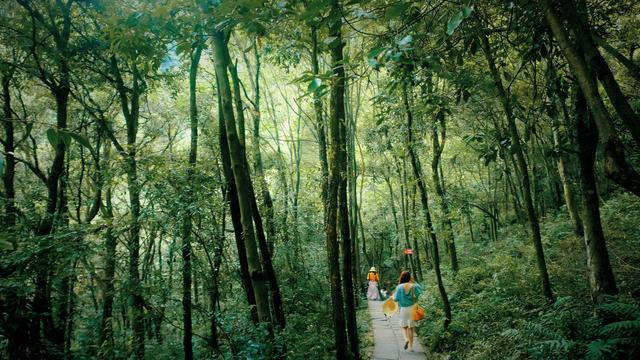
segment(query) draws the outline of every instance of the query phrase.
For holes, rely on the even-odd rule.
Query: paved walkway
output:
[[[383,314],[382,309],[383,301],[368,301],[368,307],[372,321],[374,341],[374,348],[372,360],[388,360],[392,359],[409,360],[422,360],[426,359],[425,351],[417,337],[414,339],[413,352],[403,349],[404,343],[402,332],[398,325],[398,319],[396,315],[389,319]]]

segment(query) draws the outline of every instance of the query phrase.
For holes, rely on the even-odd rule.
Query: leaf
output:
[[[450,37],[454,33],[461,23],[463,19],[463,13],[464,12],[460,11],[449,20],[447,27],[447,32],[446,32]]]
[[[396,43],[400,46],[405,46],[411,43],[413,39],[412,35],[408,35]]]
[[[464,6],[463,11],[462,10],[464,18],[468,18],[472,13],[474,9],[473,7],[468,6]]]
[[[57,148],[58,144],[60,140],[59,136],[57,131],[53,129],[48,129],[46,133],[47,135],[47,137],[50,143],[54,149]]]
[[[376,58],[382,53],[386,50],[386,47],[379,47],[381,48],[376,48],[369,51],[367,56],[369,60],[370,59],[374,59]]]
[[[69,147],[71,143],[71,139],[72,139],[69,132],[64,131],[60,131],[59,134],[66,147]]]
[[[317,78],[315,78],[309,83],[308,88],[308,92],[311,93],[317,91],[318,89],[322,84],[322,83],[321,79]]]
[[[191,49],[191,45],[187,42],[183,42],[179,44],[178,44],[175,49],[176,54],[179,55],[188,54]]]
[[[391,20],[400,16],[403,15],[409,6],[408,4],[401,2],[400,2],[388,7],[385,12],[385,19],[390,20]]]
[[[2,157],[0,157],[0,175],[3,175],[4,167],[4,158]]]
[[[86,147],[94,156],[95,154],[94,150],[88,139],[83,136],[79,134],[69,132],[68,134],[77,142],[81,145],[85,147]]]
[[[13,248],[13,244],[8,241],[4,240],[5,239],[0,239],[0,249],[3,250],[12,250]]]

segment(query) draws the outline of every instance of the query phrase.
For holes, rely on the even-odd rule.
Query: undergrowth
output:
[[[640,358],[640,307],[638,299],[640,295],[640,256],[640,201],[631,195],[617,195],[602,205],[603,226],[620,294],[614,297],[608,297],[601,305],[595,305],[590,297],[587,279],[586,259],[583,240],[572,234],[569,218],[563,213],[549,215],[541,222],[544,248],[555,297],[554,303],[549,303],[542,297],[533,247],[524,227],[515,225],[503,228],[497,242],[461,243],[459,247],[462,261],[461,270],[455,275],[447,271],[447,264],[443,264],[445,281],[453,312],[453,321],[447,330],[443,329],[443,312],[433,274],[426,277],[426,293],[420,301],[430,312],[419,328],[421,340],[434,352],[445,353],[452,359],[621,359]]]

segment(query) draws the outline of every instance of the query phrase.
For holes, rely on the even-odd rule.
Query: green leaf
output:
[[[183,42],[179,44],[178,44],[175,49],[176,54],[180,56],[184,54],[188,54],[191,48],[191,44],[190,44],[187,42]]]
[[[79,134],[69,132],[68,134],[77,142],[81,145],[85,147],[86,147],[94,156],[95,154],[94,150],[88,139],[83,136]]]
[[[315,78],[309,83],[308,88],[308,92],[310,93],[314,92],[318,90],[322,84],[322,83],[321,79],[317,78]]]
[[[407,9],[409,6],[408,4],[401,2],[395,4],[388,7],[385,12],[385,19],[390,20],[398,17],[404,14],[404,13]]]
[[[53,129],[48,129],[46,133],[47,135],[47,137],[50,143],[54,149],[57,148],[60,139],[59,135],[57,131]]]
[[[474,9],[472,8],[474,7],[464,6],[463,10],[463,14],[464,18],[468,18],[472,13]]]
[[[13,244],[8,241],[4,240],[5,239],[0,239],[0,249],[3,250],[13,250]]]
[[[463,13],[464,12],[460,11],[449,20],[447,27],[447,32],[446,32],[450,37],[454,33],[461,23],[463,19]]]
[[[71,141],[72,139],[70,133],[65,131],[61,131],[60,130],[59,135],[67,148],[68,147],[71,145]]]
[[[405,46],[411,43],[413,39],[412,35],[408,35],[396,43],[400,46]]]
[[[4,158],[2,157],[0,157],[0,175],[3,175],[4,167]]]
[[[369,51],[367,56],[369,60],[377,58],[380,54],[387,50],[387,48],[385,47],[379,47],[381,48],[376,48]]]

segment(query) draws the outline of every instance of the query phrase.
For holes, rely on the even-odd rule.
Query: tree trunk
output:
[[[622,92],[607,63],[600,53],[593,39],[591,30],[587,21],[588,17],[586,10],[586,3],[582,0],[578,0],[578,4],[575,4],[573,0],[560,2],[566,22],[570,29],[575,35],[576,42],[578,46],[584,54],[584,59],[594,72],[607,94],[616,112],[630,132],[638,147],[640,144],[640,120],[635,112]]]
[[[105,197],[104,217],[107,224],[105,235],[105,254],[104,252],[105,265],[103,299],[101,322],[98,343],[98,359],[111,359],[115,358],[114,349],[113,318],[113,304],[115,293],[116,246],[117,240],[113,230],[113,216],[112,193],[110,185],[106,190]]]
[[[251,319],[254,323],[258,323],[258,317],[255,294],[251,281],[245,243],[242,231],[242,225],[237,190],[231,166],[231,161],[227,139],[224,116],[221,106],[218,105],[218,112],[219,144],[223,171],[226,184],[225,193],[225,198],[229,205],[230,213],[239,260],[241,281],[246,294],[247,302],[249,306]],[[220,92],[218,92],[218,104],[222,104],[220,96]]]
[[[259,322],[271,323],[269,303],[266,280],[261,265],[253,223],[250,176],[246,164],[246,158],[244,158],[244,150],[241,145],[236,127],[232,103],[233,99],[227,73],[229,66],[228,50],[224,34],[214,29],[212,36],[214,52],[215,70],[221,101],[220,105],[222,109],[224,118],[227,142],[229,149],[233,177],[236,183],[240,214],[249,270],[252,284],[254,290]]]
[[[532,238],[535,250],[542,291],[545,297],[551,301],[553,300],[553,294],[550,283],[541,238],[539,223],[536,211],[532,199],[528,168],[521,145],[520,137],[517,129],[509,97],[504,88],[496,66],[489,40],[486,34],[482,33],[482,48],[486,58],[496,90],[503,106],[508,123],[512,149],[516,156],[517,164],[522,176],[523,196],[532,233]]]
[[[317,92],[314,92],[313,102],[316,121],[316,130],[318,138],[318,149],[321,168],[321,177],[322,181],[321,188],[321,193],[323,205],[326,205],[326,196],[328,180],[327,146],[326,142],[325,125],[323,114],[322,100]],[[316,26],[311,26],[311,36],[312,54],[311,58],[313,75],[317,77],[319,74],[318,53],[317,34],[317,30]]]
[[[198,132],[198,111],[196,94],[197,76],[198,67],[202,52],[202,46],[198,43],[192,50],[190,57],[189,88],[190,122],[191,138],[190,149],[186,174],[185,206],[182,230],[182,259],[183,263],[182,276],[182,292],[183,324],[184,328],[183,337],[184,359],[189,360],[193,359],[192,331],[192,291],[191,234],[193,226],[192,218],[194,210],[191,204],[195,204],[195,172],[197,160]]]
[[[14,153],[15,149],[14,126],[11,104],[10,84],[12,78],[12,74],[3,74],[2,79],[3,113],[3,119],[2,123],[4,130],[5,136],[3,144],[4,152],[4,169],[2,173],[2,179],[4,187],[3,209],[4,211],[1,222],[7,231],[12,231],[16,223],[15,187],[15,168],[16,162]],[[12,245],[15,250],[17,247],[17,238],[12,236]]]
[[[444,234],[447,250],[450,260],[451,270],[455,273],[459,268],[456,248],[450,209],[444,186],[442,185],[444,181],[440,176],[440,170],[442,153],[444,149],[446,138],[445,115],[442,110],[436,115],[440,128],[440,135],[438,135],[437,126],[434,122],[432,129],[433,158],[431,163],[432,171],[432,176],[436,192],[440,198],[441,202],[441,209],[443,214]]]
[[[584,239],[586,250],[589,283],[592,297],[598,303],[602,301],[604,295],[614,295],[618,292],[610,262],[601,223],[599,208],[599,202],[594,171],[594,164],[596,152],[596,147],[592,145],[598,136],[596,127],[588,113],[584,97],[580,90],[576,88],[575,105],[576,125],[578,133],[579,156],[580,162],[580,181],[582,190],[584,229]]]
[[[605,174],[612,180],[635,195],[640,196],[640,176],[627,162],[622,144],[617,136],[613,123],[598,91],[597,81],[593,71],[589,67],[584,57],[571,42],[567,32],[563,26],[563,21],[554,8],[551,0],[543,0],[546,20],[564,55],[585,97],[591,113],[598,128],[600,142],[604,146],[605,164]]]
[[[338,240],[338,201],[340,192],[341,162],[341,143],[340,129],[345,120],[344,95],[344,74],[342,50],[340,5],[338,0],[332,0],[332,13],[335,18],[330,25],[329,34],[336,38],[335,45],[331,48],[332,68],[333,77],[330,93],[330,130],[331,142],[328,159],[329,172],[325,210],[325,228],[328,262],[331,290],[332,309],[335,345],[336,345],[336,359],[349,359],[349,350],[347,349],[348,339],[346,331],[344,302],[340,269],[339,245]]]
[[[552,126],[554,149],[556,156],[556,163],[563,188],[563,192],[568,212],[574,228],[574,233],[578,236],[583,236],[583,227],[573,183],[574,177],[569,171],[568,166],[570,162],[569,156],[562,147],[561,139],[567,137],[566,130],[566,126],[558,118],[559,115],[557,110],[559,102],[563,102],[565,100],[559,97],[559,90],[556,84],[556,73],[552,58],[547,58],[547,81],[552,93],[552,103],[549,107],[548,114],[552,121]],[[561,103],[563,110],[565,122],[569,120],[565,105]]]
[[[342,54],[342,46],[341,30],[337,34],[338,39],[341,43],[338,48],[339,52],[332,53],[335,75],[341,78],[336,81],[337,90],[342,94],[338,98],[335,105],[342,110],[342,114],[338,114],[339,126],[339,144],[337,160],[337,164],[339,173],[338,194],[338,218],[342,243],[343,256],[343,281],[346,306],[347,324],[347,332],[351,354],[354,359],[360,359],[357,327],[353,273],[353,254],[357,248],[353,246],[354,237],[351,231],[351,224],[349,211],[348,180],[350,180],[348,152],[347,150],[350,139],[345,111],[346,82]]]
[[[431,258],[436,277],[438,289],[443,303],[443,307],[445,314],[444,328],[447,329],[452,319],[451,307],[447,293],[442,280],[440,265],[440,259],[436,234],[434,230],[429,208],[427,191],[423,179],[422,171],[419,160],[413,147],[414,140],[413,137],[413,116],[409,106],[408,95],[408,79],[404,79],[402,85],[402,97],[407,119],[407,141],[406,145],[410,158],[413,171],[417,184],[423,211],[425,218],[426,232],[429,236],[431,240]]]
[[[264,168],[262,160],[260,130],[261,122],[260,105],[261,101],[260,92],[260,76],[261,64],[257,41],[254,37],[253,43],[253,47],[255,62],[255,70],[254,79],[252,83],[254,87],[253,114],[253,121],[252,148],[255,174],[257,183],[259,184],[262,199],[263,211],[265,215],[269,253],[272,255],[274,251],[276,232],[275,218],[273,206],[273,200],[270,193],[269,188],[264,175]],[[245,55],[245,62],[249,68],[249,62]]]
[[[4,169],[2,173],[2,179],[4,188],[3,205],[3,213],[0,222],[3,226],[2,233],[7,232],[7,237],[11,239],[12,251],[18,249],[18,240],[16,235],[14,237],[17,213],[17,208],[15,204],[15,168],[16,162],[14,154],[15,148],[13,113],[11,106],[11,99],[10,86],[13,73],[3,73],[2,79],[3,113],[2,123],[5,136],[3,144],[4,152]],[[26,309],[26,298],[14,290],[8,290],[4,295],[1,307],[3,313],[7,308],[5,320],[7,325],[5,336],[7,340],[7,352],[10,358],[30,357],[29,332],[28,325],[24,309]],[[4,266],[0,267],[0,277],[7,278],[16,270],[11,266]],[[10,251],[2,255],[9,256]]]

